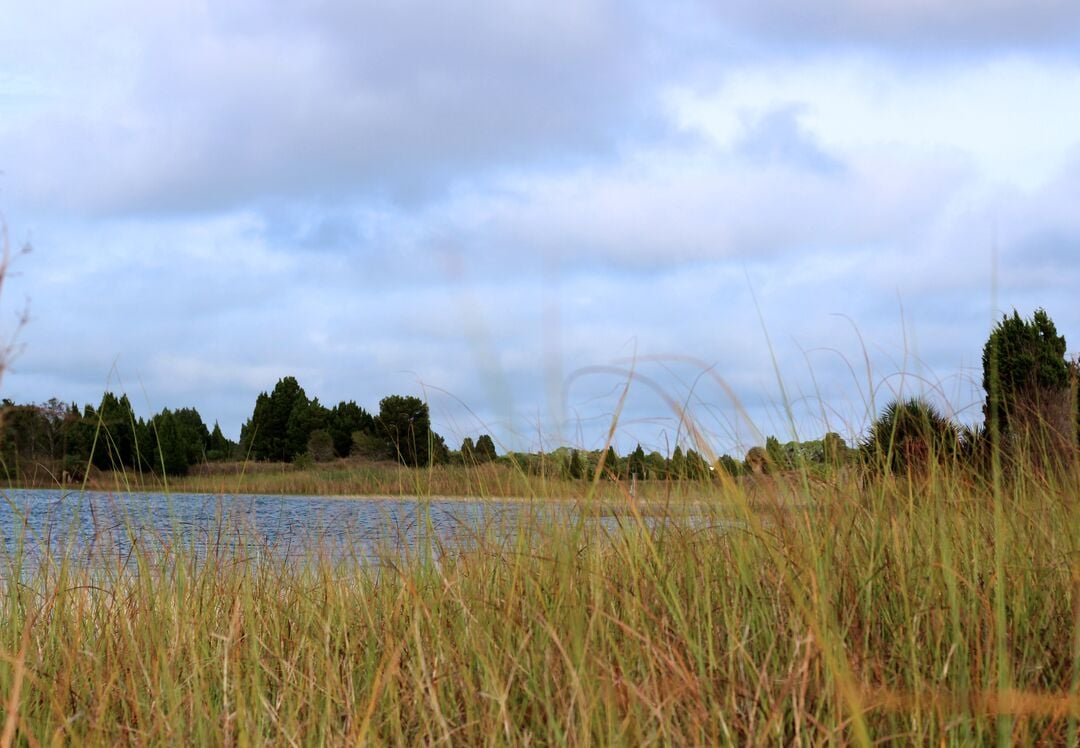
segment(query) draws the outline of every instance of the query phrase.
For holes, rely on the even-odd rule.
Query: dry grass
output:
[[[961,471],[941,469],[919,478],[816,482],[800,504],[763,512],[770,491],[799,491],[782,485],[714,487],[702,521],[682,511],[644,521],[627,496],[621,531],[604,531],[597,523],[548,517],[508,538],[489,534],[466,550],[431,545],[410,556],[390,549],[381,565],[311,553],[307,562],[246,559],[224,549],[199,560],[181,547],[93,567],[62,559],[8,558],[0,610],[0,690],[7,708],[2,742],[120,744],[644,744],[977,743],[1076,744],[1080,691],[1080,474],[1042,475],[1020,471],[996,485]]]
[[[503,462],[471,466],[443,465],[417,470],[389,462],[376,462],[348,459],[302,466],[285,463],[254,462],[211,463],[193,468],[188,475],[164,480],[152,473],[120,472],[91,470],[85,485],[80,481],[73,487],[101,491],[164,491],[192,493],[378,497],[415,496],[510,498],[553,500],[577,500],[592,496],[621,501],[628,488],[613,481],[568,480],[557,476],[530,476],[514,465]],[[684,480],[680,481],[635,481],[634,494],[644,500],[666,502],[706,497],[716,492],[718,480]],[[58,469],[26,470],[11,487],[42,488],[64,488],[57,480]]]

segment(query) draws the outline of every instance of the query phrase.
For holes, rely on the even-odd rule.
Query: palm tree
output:
[[[895,472],[923,469],[930,464],[954,456],[957,452],[960,441],[960,435],[957,426],[934,406],[923,399],[916,397],[905,401],[895,400],[889,403],[871,426],[870,432],[862,441],[860,447],[862,454],[870,463]]]

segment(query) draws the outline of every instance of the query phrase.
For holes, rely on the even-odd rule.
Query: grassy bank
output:
[[[165,491],[193,493],[346,496],[422,496],[543,499],[548,500],[583,499],[588,495],[622,501],[630,487],[613,481],[570,480],[555,476],[529,475],[514,465],[503,462],[471,466],[437,465],[423,469],[408,468],[392,462],[373,462],[351,459],[302,465],[261,462],[209,463],[192,469],[188,475],[165,479],[148,472],[91,470],[85,481],[61,483],[55,470],[24,471],[20,480],[7,482],[9,487],[50,488],[66,487],[105,491]],[[636,481],[633,488],[636,497],[646,501],[678,501],[709,496],[716,491],[718,480]]]
[[[405,558],[393,551],[380,569],[356,560],[330,561],[313,550],[308,563],[257,561],[222,550],[199,562],[183,548],[94,567],[68,562],[6,558],[0,614],[0,690],[6,702],[3,739],[25,743],[339,744],[447,742],[454,744],[714,744],[856,742],[890,739],[905,743],[1076,743],[1080,697],[1080,474],[1051,478],[1022,472],[995,488],[971,475],[938,471],[925,479],[817,484],[808,507],[762,510],[776,485],[714,487],[711,505],[727,513],[706,528],[677,514],[647,530],[630,509],[621,532],[549,518],[502,541],[493,533],[467,552],[433,546]],[[745,523],[737,530],[727,522],[732,511]]]

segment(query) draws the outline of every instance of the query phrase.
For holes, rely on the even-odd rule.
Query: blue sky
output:
[[[234,438],[260,392],[290,373],[326,404],[352,398],[373,411],[386,393],[423,394],[449,443],[487,430],[506,448],[600,445],[633,369],[617,432],[618,446],[670,449],[681,435],[678,410],[687,405],[713,450],[740,453],[770,432],[787,439],[792,425],[807,438],[831,429],[853,437],[894,392],[928,394],[969,422],[978,418],[980,352],[997,311],[1045,306],[1075,353],[1080,347],[1080,4],[1064,0],[695,3],[373,2],[105,3],[6,4],[0,26],[0,206],[13,248],[29,243],[33,251],[15,258],[0,301],[0,330],[18,347],[1,382],[5,397],[95,402],[105,388],[127,391],[141,414],[192,404]]]

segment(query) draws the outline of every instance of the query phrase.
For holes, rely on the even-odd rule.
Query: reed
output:
[[[809,744],[850,742],[1076,744],[1080,696],[1080,473],[1012,470],[995,483],[953,464],[918,475],[779,479],[712,486],[707,501],[644,515],[642,502],[624,492],[617,524],[596,522],[585,501],[573,512],[538,512],[512,529],[481,523],[468,543],[443,542],[432,536],[419,546],[382,549],[376,564],[362,554],[311,548],[307,558],[287,560],[225,542],[201,554],[179,540],[88,563],[66,554],[43,557],[8,547],[0,612],[0,689],[5,707],[1,744],[417,744]]]
[[[581,500],[590,495],[621,502],[629,487],[614,481],[569,480],[557,474],[544,476],[529,475],[510,462],[490,463],[473,466],[437,465],[419,470],[388,462],[369,462],[353,459],[343,459],[332,462],[298,465],[283,463],[211,463],[192,469],[186,476],[162,478],[150,472],[92,470],[86,481],[65,485],[57,481],[58,469],[25,470],[17,481],[10,481],[10,487],[29,488],[83,488],[96,491],[182,492],[186,493],[388,497],[405,496],[563,500]],[[719,479],[683,480],[636,480],[633,488],[635,495],[644,500],[665,502],[708,497],[714,493]]]

